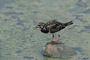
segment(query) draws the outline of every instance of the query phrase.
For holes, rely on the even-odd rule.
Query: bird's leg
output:
[[[54,41],[54,35],[52,35],[52,39],[49,41],[52,42]]]
[[[49,44],[51,43],[54,42],[54,35],[52,35],[52,40],[51,38],[50,42],[47,43]]]
[[[59,43],[60,41],[60,34],[58,34],[58,40],[55,42]]]

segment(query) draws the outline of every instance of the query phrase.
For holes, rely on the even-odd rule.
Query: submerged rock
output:
[[[75,52],[77,51],[74,51],[71,47],[67,46],[63,43],[49,43],[51,44],[46,44],[43,50],[43,55],[49,57],[62,58],[70,58],[78,53]]]

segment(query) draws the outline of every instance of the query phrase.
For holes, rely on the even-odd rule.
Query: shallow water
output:
[[[34,60],[90,60],[90,0],[0,0],[0,60]],[[61,36],[61,41],[67,45],[75,49],[78,53],[78,55],[73,57],[69,59],[65,59],[49,58],[43,56],[42,54],[42,50],[44,46],[51,38],[51,34],[44,34],[39,31],[39,29],[35,30],[34,31],[34,26],[39,22],[46,22],[51,20],[55,19],[56,19],[61,22],[67,22],[72,20],[75,23],[71,26],[69,26],[60,32],[59,32]],[[55,41],[57,38],[57,34],[55,37]]]

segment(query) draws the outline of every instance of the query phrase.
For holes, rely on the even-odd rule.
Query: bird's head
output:
[[[35,28],[41,28],[39,29],[44,28],[42,27],[46,24],[42,22],[39,22],[36,26]]]

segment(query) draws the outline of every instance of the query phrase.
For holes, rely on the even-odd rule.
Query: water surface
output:
[[[90,60],[90,7],[90,0],[56,0],[0,0],[0,60],[34,60]],[[38,22],[46,22],[51,20],[55,19],[56,19],[61,22],[67,22],[72,20],[74,23],[73,25],[66,28],[60,32],[59,32],[61,36],[61,41],[67,45],[75,49],[78,53],[78,55],[73,57],[70,59],[66,59],[48,58],[43,56],[42,54],[42,50],[45,45],[51,38],[51,34],[45,34],[40,32],[39,29],[34,30],[33,26],[34,27]],[[57,35],[55,33],[55,40],[57,39]]]

